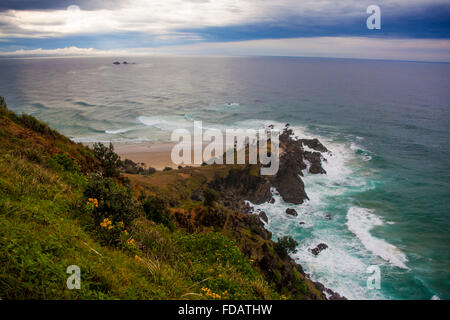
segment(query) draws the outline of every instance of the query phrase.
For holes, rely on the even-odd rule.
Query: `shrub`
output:
[[[133,161],[129,159],[125,159],[121,165],[122,170],[126,173],[133,174],[147,174],[148,170],[145,169],[145,164],[143,163],[136,163]]]
[[[178,246],[191,254],[191,261],[197,261],[203,264],[208,264],[217,263],[223,266],[232,266],[244,274],[249,275],[253,272],[253,270],[247,258],[239,249],[235,241],[219,233],[210,231],[211,232],[186,235],[182,234],[178,234]]]
[[[220,194],[216,191],[212,189],[208,188],[203,192],[204,198],[204,204],[207,206],[212,206],[214,203],[215,202],[219,200],[220,196]]]
[[[56,154],[47,160],[47,165],[52,168],[54,169],[67,171],[71,172],[75,172],[79,171],[79,167],[78,166],[74,161],[74,160],[64,153],[59,153],[61,154]]]
[[[171,217],[168,209],[167,204],[164,200],[158,197],[153,196],[149,196],[148,198],[143,201],[143,208],[145,216],[149,219],[157,223],[160,223],[166,226],[173,231],[175,226],[172,217]]]
[[[93,211],[94,220],[97,225],[102,219],[107,218],[111,219],[114,222],[118,222],[122,221],[128,225],[137,215],[137,210],[136,205],[133,199],[132,192],[129,186],[119,186],[117,182],[112,178],[103,178],[97,175],[92,175],[89,179],[83,194],[88,198],[97,199],[98,205]]]
[[[109,145],[109,147],[107,147],[101,143],[95,143],[93,146],[95,156],[100,160],[103,170],[103,174],[107,177],[116,177],[120,175],[119,169],[122,165],[119,155],[114,152],[114,148],[111,142]]]
[[[22,114],[18,119],[22,125],[32,130],[43,134],[49,136],[53,138],[57,136],[57,135],[56,131],[52,130],[48,125],[42,122],[41,122],[34,117],[30,115],[26,114]]]
[[[42,154],[43,154],[42,150],[39,149],[41,148],[28,148],[23,151],[25,157],[29,160],[36,163],[40,164],[42,161]]]
[[[170,167],[166,167],[162,170],[165,171],[167,171],[174,170]]]
[[[288,253],[294,253],[297,251],[296,248],[298,244],[299,243],[295,241],[292,236],[284,236],[279,238],[277,242],[275,244],[275,249],[280,256],[284,258],[285,257],[286,257]]]

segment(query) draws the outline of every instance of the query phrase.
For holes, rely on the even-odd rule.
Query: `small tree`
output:
[[[84,192],[85,197],[97,199],[98,203],[98,207],[94,210],[93,215],[96,223],[98,223],[105,218],[109,218],[116,222],[122,221],[126,224],[129,225],[133,219],[137,216],[137,212],[131,189],[127,186],[121,186],[112,178],[103,178],[96,175],[90,176]]]
[[[153,196],[149,196],[148,198],[143,201],[143,208],[145,215],[148,219],[153,221],[157,223],[160,223],[166,226],[171,230],[174,230],[175,226],[172,217],[171,217],[168,209],[167,204],[164,200],[158,197]]]
[[[277,242],[275,244],[275,248],[277,252],[281,257],[285,257],[290,253],[295,253],[297,252],[296,248],[298,244],[298,242],[294,240],[292,236],[284,236],[279,238]]]
[[[119,168],[121,167],[122,163],[118,154],[115,153],[112,143],[109,144],[109,147],[107,147],[101,143],[95,143],[93,146],[95,156],[100,160],[102,167],[104,176],[109,177],[115,177],[119,176]]]
[[[212,189],[208,188],[203,192],[204,198],[204,204],[209,207],[213,205],[214,203],[215,202],[219,200],[220,196],[218,192]]]

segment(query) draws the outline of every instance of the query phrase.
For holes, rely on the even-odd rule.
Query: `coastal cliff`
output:
[[[308,199],[301,177],[304,169],[312,173],[323,174],[321,153],[327,150],[319,141],[295,139],[287,126],[280,137],[281,156],[279,173],[272,177],[260,176],[258,165],[210,165],[155,172],[138,169],[139,174],[126,173],[130,162],[122,162],[110,147],[98,145],[93,149],[75,143],[31,116],[15,114],[7,109],[4,99],[0,97],[0,230],[3,235],[0,239],[0,298],[5,299],[226,299],[326,299],[325,290],[330,298],[343,298],[306,277],[301,266],[289,257],[288,250],[280,241],[275,242],[259,217],[246,202],[260,203],[271,201],[271,188],[276,188],[285,201],[298,204]],[[66,269],[70,265],[79,265],[83,280],[81,290],[68,290],[65,286],[67,276]]]
[[[153,194],[166,199],[170,206],[178,226],[190,233],[204,232],[210,230],[221,232],[236,240],[241,251],[252,260],[254,265],[267,281],[275,286],[278,292],[289,292],[292,297],[298,299],[335,299],[346,299],[337,293],[316,282],[311,281],[304,272],[300,264],[296,263],[286,252],[278,250],[277,243],[272,240],[272,234],[264,228],[264,216],[256,214],[248,203],[260,204],[266,202],[272,202],[272,188],[276,189],[284,201],[294,204],[300,204],[308,199],[304,184],[301,178],[303,169],[313,174],[326,174],[321,161],[326,161],[322,154],[329,151],[316,139],[297,139],[287,124],[280,136],[280,169],[275,176],[260,176],[260,165],[207,165],[200,167],[187,167],[164,172],[158,172],[149,176],[125,175],[137,193]],[[213,206],[204,206],[205,194],[208,190],[214,190],[218,196]]]

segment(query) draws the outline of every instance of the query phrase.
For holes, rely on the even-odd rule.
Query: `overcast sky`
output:
[[[0,55],[119,55],[150,54],[235,55],[275,55],[417,60],[450,61],[450,0],[242,0],[0,0]],[[381,30],[367,30],[366,23],[368,16],[366,10],[371,3],[381,7]]]

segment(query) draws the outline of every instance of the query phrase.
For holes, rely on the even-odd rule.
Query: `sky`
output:
[[[18,56],[94,56],[99,55],[122,56],[162,54],[206,55],[256,55],[355,58],[432,61],[450,61],[450,0],[236,0],[0,0],[0,57]],[[371,14],[366,11],[371,4],[379,6],[381,13],[381,29],[368,30],[366,21]]]

